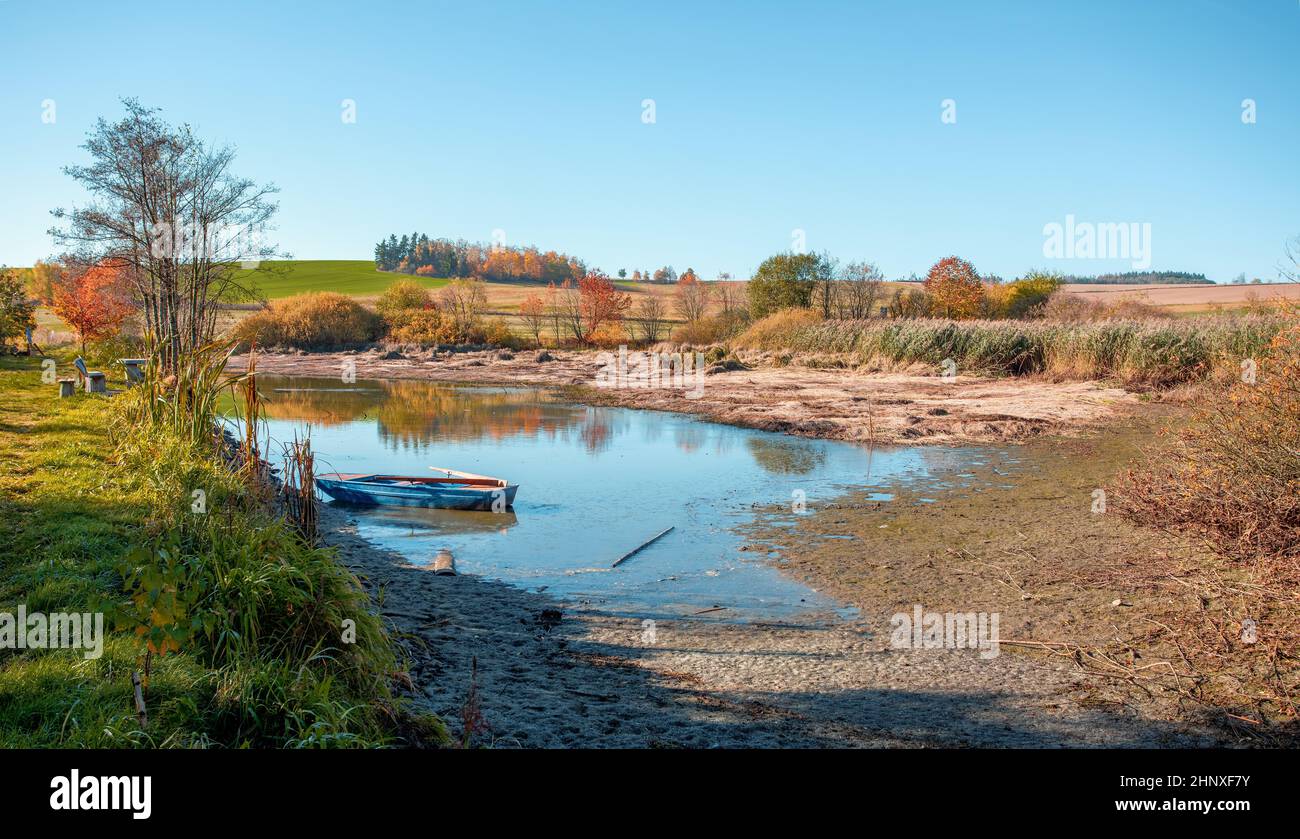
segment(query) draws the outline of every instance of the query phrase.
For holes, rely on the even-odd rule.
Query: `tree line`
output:
[[[1078,284],[1214,284],[1204,274],[1179,271],[1133,271],[1120,273],[1107,273],[1094,276],[1084,276],[1066,275],[1061,278],[1065,283]]]
[[[424,276],[468,279],[472,278],[496,281],[576,282],[588,272],[584,262],[576,257],[551,250],[544,252],[533,246],[524,247],[430,238],[426,234],[412,233],[399,236],[393,234],[376,244],[374,254],[376,269]]]

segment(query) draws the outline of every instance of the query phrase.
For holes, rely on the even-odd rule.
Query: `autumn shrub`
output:
[[[1062,281],[1056,274],[1034,271],[1017,280],[996,287],[1000,298],[1000,310],[995,317],[1023,318],[1033,316],[1060,288]]]
[[[513,333],[506,322],[500,319],[489,321],[483,332],[483,341],[493,345],[515,349],[523,349],[524,341],[518,336]]]
[[[119,359],[142,357],[147,352],[142,337],[120,334],[93,341],[86,346],[85,357],[87,364],[103,369],[118,364]]]
[[[404,344],[417,344],[428,346],[455,342],[455,329],[436,308],[407,310],[390,316],[385,320],[388,324],[387,338],[392,342]]]
[[[413,280],[400,280],[387,287],[376,302],[376,311],[387,320],[398,318],[410,311],[426,309],[433,307],[433,297],[428,289]]]
[[[629,342],[628,335],[621,322],[606,322],[595,329],[588,337],[588,342],[595,347],[602,349],[615,349]]]
[[[243,347],[255,342],[260,346],[282,346],[313,350],[325,350],[353,347],[379,339],[383,326],[381,318],[348,296],[332,292],[310,292],[274,301],[266,308],[240,321],[233,329],[232,335]]]
[[[672,340],[679,343],[700,346],[728,341],[744,331],[749,322],[747,310],[736,309],[728,312],[720,312],[680,325],[673,331]]]

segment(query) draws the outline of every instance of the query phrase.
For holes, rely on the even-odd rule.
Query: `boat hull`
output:
[[[504,512],[512,507],[518,485],[494,487],[421,485],[408,486],[368,483],[318,477],[315,484],[324,494],[337,501],[360,506],[392,506],[419,507],[443,509]]]

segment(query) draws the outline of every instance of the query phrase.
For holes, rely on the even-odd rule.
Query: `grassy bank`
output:
[[[439,741],[438,725],[408,716],[388,687],[401,668],[365,592],[329,550],[308,547],[243,479],[216,457],[213,441],[191,441],[161,425],[143,426],[128,420],[139,391],[107,398],[82,394],[60,401],[53,385],[41,384],[38,360],[0,358],[0,542],[7,546],[0,564],[0,612],[104,612],[103,656],[87,659],[83,649],[0,649],[0,747],[365,746]],[[133,696],[132,671],[145,675],[146,723],[141,725]],[[204,491],[203,513],[195,513],[195,489]]]
[[[1193,320],[1109,320],[1084,322],[915,319],[854,321],[822,320],[811,312],[787,310],[759,321],[734,341],[735,348],[783,353],[840,354],[859,364],[879,368],[917,364],[937,366],[952,358],[959,372],[1004,375],[1044,374],[1067,379],[1119,379],[1129,384],[1164,386],[1206,377],[1218,370],[1238,370],[1243,360],[1261,357],[1283,321],[1270,316],[1212,317]]]

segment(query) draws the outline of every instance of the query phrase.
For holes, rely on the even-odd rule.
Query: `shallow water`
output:
[[[567,601],[647,617],[698,614],[725,620],[821,620],[852,615],[837,603],[781,573],[774,564],[779,557],[767,549],[739,551],[744,541],[733,529],[753,519],[755,507],[807,505],[810,510],[851,488],[874,487],[887,499],[889,487],[966,471],[979,457],[977,450],[909,448],[878,449],[832,441],[810,440],[716,424],[677,414],[584,406],[566,402],[541,389],[464,386],[415,381],[340,381],[261,375],[272,445],[310,432],[319,472],[384,472],[427,476],[433,465],[504,478],[521,486],[512,511],[504,514],[397,508],[347,508],[364,538],[400,552],[414,563],[429,563],[440,548],[451,549],[461,572],[495,578]],[[612,561],[671,525],[675,530],[613,570]]]

